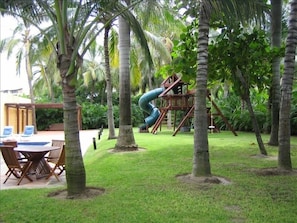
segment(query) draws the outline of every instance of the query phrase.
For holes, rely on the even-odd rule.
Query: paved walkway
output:
[[[17,185],[17,181],[14,176],[10,176],[10,177],[4,185],[3,183],[6,177],[5,174],[7,171],[7,167],[1,155],[0,156],[0,171],[1,175],[0,180],[0,190],[9,189],[34,188],[55,187],[63,185],[66,185],[65,172],[60,176],[61,181],[60,182],[53,176],[47,180],[43,178],[37,180],[33,178],[34,182],[31,182],[25,178],[24,178],[19,186]],[[30,138],[30,141],[41,142],[41,141],[46,142],[51,142],[52,139],[64,139],[64,131],[39,131],[37,134]],[[94,136],[97,140],[98,134],[98,130],[81,130],[80,133],[80,141],[82,154],[84,155],[87,149],[92,145]]]

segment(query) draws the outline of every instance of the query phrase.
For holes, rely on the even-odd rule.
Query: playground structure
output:
[[[149,127],[153,126],[151,131],[154,135],[160,126],[161,129],[162,124],[166,117],[169,111],[174,111],[173,128],[174,131],[173,136],[175,136],[181,128],[186,127],[191,128],[189,124],[194,116],[194,103],[195,91],[188,89],[188,84],[183,82],[180,77],[176,75],[172,75],[164,80],[161,85],[161,87],[148,92],[141,96],[139,100],[139,105],[142,110],[146,112],[149,116],[145,118],[144,123],[140,128],[140,132],[148,132]],[[216,125],[214,121],[214,116],[220,116],[228,127],[233,133],[235,136],[237,135],[233,128],[228,121],[219,108],[212,99],[210,93],[205,96],[208,98],[211,107],[207,107],[209,131],[214,132],[220,132]],[[158,98],[162,99],[159,108],[152,104],[151,101]],[[183,113],[183,117],[179,120],[179,124],[176,127],[177,117],[177,111],[181,111]],[[217,113],[212,113],[212,107],[216,112]]]

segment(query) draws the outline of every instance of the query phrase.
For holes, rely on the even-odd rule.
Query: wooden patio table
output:
[[[13,149],[23,154],[29,161],[32,161],[32,164],[31,171],[35,173],[37,179],[44,177],[46,177],[50,172],[50,167],[44,157],[49,151],[60,149],[60,147],[54,146],[19,146]]]

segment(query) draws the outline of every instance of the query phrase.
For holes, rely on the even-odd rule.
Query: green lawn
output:
[[[78,222],[87,223],[91,222],[122,223],[186,223],[191,222],[200,223],[266,223],[288,223],[297,221],[297,185],[296,176],[257,176],[253,170],[277,166],[277,160],[269,158],[256,158],[252,155],[259,154],[255,134],[239,132],[237,137],[230,132],[225,132],[209,134],[210,158],[213,175],[225,177],[231,181],[231,185],[214,185],[210,187],[204,187],[186,184],[176,179],[177,175],[191,172],[193,151],[193,133],[179,133],[174,137],[170,134],[174,132],[163,130],[156,135],[148,133],[139,133],[135,128],[135,138],[138,145],[145,149],[139,152],[125,153],[112,153],[108,150],[115,146],[116,140],[107,141],[107,129],[94,151],[91,145],[84,158],[87,176],[87,185],[106,188],[106,192],[101,196],[88,200],[58,200],[54,198],[47,197],[48,193],[58,189],[28,189],[6,190],[0,191],[0,222],[9,223],[57,222],[70,223]],[[292,139],[292,158],[293,166],[296,166],[297,137]],[[277,156],[277,147],[265,146],[270,156]],[[263,135],[263,141],[268,142],[268,135]]]

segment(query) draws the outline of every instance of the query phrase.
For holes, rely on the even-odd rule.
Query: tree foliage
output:
[[[239,28],[223,30],[222,34],[217,37],[210,46],[210,56],[209,63],[210,61],[209,74],[210,80],[232,80],[234,90],[241,96],[243,89],[240,80],[236,77],[235,72],[238,67],[241,70],[249,87],[255,87],[261,90],[267,89],[271,82],[271,65],[272,59],[284,53],[278,49],[271,49],[269,41],[264,31],[256,28],[250,31],[245,31],[242,27],[237,27]]]

